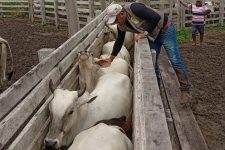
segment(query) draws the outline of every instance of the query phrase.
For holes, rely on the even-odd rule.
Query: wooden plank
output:
[[[175,125],[176,129],[179,139],[182,150],[208,150],[207,144],[206,143],[200,130],[193,114],[190,108],[191,107],[182,107],[179,102],[180,93],[178,80],[177,80],[175,72],[172,68],[168,60],[164,51],[163,51],[161,55],[162,55],[160,66],[163,84],[165,88],[166,94],[171,110]]]
[[[33,8],[33,0],[29,0],[29,19],[33,24],[34,20],[34,16],[33,18],[34,13]],[[0,117],[1,119],[1,115]]]
[[[40,1],[41,5],[41,11],[42,21],[42,25],[45,25],[46,23],[46,18],[45,5],[45,0],[42,0]]]
[[[79,71],[78,63],[76,63],[67,75],[62,81],[62,82],[59,87],[60,88],[65,88],[69,90],[75,90],[77,89],[72,89],[73,86],[75,81],[78,82],[78,71],[79,73],[78,69]]]
[[[181,23],[180,25],[181,16],[180,18],[181,10],[180,12],[181,7],[178,2],[180,1],[177,0],[176,2],[178,3],[177,8],[177,19],[176,26],[177,30],[180,30],[181,28]],[[184,1],[182,0],[181,0],[182,2]]]
[[[54,0],[54,12],[55,20],[55,24],[56,28],[59,28],[59,20],[58,7],[58,0]]]
[[[104,11],[106,8],[106,0],[100,0],[101,11]],[[97,5],[96,2],[95,5]]]
[[[26,5],[2,5],[1,8],[7,8],[5,9],[10,8],[19,8],[23,9],[24,8],[28,8],[28,6]]]
[[[41,62],[21,78],[10,87],[6,90],[0,95],[0,120],[16,105],[26,94],[28,92],[42,79],[46,76],[53,67],[81,41],[84,37],[94,29],[102,20],[105,14],[103,12],[102,14],[90,22],[91,23],[83,28],[71,38],[64,43],[52,53],[48,56],[48,59],[46,59]],[[83,43],[87,45],[89,41],[88,40],[83,42]],[[79,50],[78,48],[75,50]]]
[[[49,112],[48,105],[51,100],[52,100],[53,96],[51,96],[41,107],[36,114],[32,118],[26,126],[19,135],[13,142],[8,149],[9,150],[24,150],[31,144],[38,133],[42,128],[43,123],[44,123],[48,120],[49,116]],[[43,142],[43,140],[41,144],[42,146]]]
[[[32,143],[27,147],[27,150],[41,150],[43,146],[43,142],[48,132],[48,127],[49,125],[51,120],[50,118],[50,116],[46,122],[42,122],[41,125],[44,125],[40,127],[42,127],[35,138],[34,138]]]
[[[63,71],[67,70],[65,66],[69,66],[68,63],[71,64],[76,60],[78,52],[82,51],[87,49],[87,48],[94,40],[98,35],[100,31],[101,31],[105,24],[105,22],[101,22],[97,27],[97,28],[90,33],[83,42],[79,44],[76,48],[72,50],[70,54],[65,57],[59,64],[59,68],[61,72],[65,72]]]
[[[134,121],[134,125],[133,123],[134,129],[133,133],[134,135],[134,149],[137,150],[141,149],[144,150],[172,150],[172,148],[164,110],[158,87],[151,55],[149,45],[147,39],[143,39],[136,43],[135,44],[135,54],[134,83],[135,83],[134,88],[134,93],[135,97],[134,102],[134,117],[135,115]],[[140,85],[136,85],[137,82]],[[138,65],[135,64],[138,63]]]
[[[169,0],[169,17],[171,21],[172,19],[173,15],[172,17],[173,13],[173,4],[174,0]]]
[[[8,115],[0,122],[0,136],[1,134],[0,140],[1,146],[4,147],[7,143],[14,135],[18,129],[22,128],[22,125],[23,127],[25,121],[31,116],[34,111],[34,110],[38,108],[38,107],[42,102],[44,98],[45,98],[49,91],[49,79],[51,79],[55,82],[58,82],[60,79],[61,74],[58,68],[55,68],[37,85],[21,103]]]
[[[140,51],[138,51],[135,47],[134,56],[134,82],[134,89],[133,93],[134,97],[133,102],[133,138],[134,150],[144,150],[145,130],[143,129],[144,125],[143,124],[144,118],[144,114],[142,113],[143,107],[141,96],[142,89],[141,85],[142,83],[140,73],[141,64],[140,63]],[[135,45],[137,44],[136,42]]]
[[[53,96],[52,94],[46,101],[35,115],[35,116],[27,125],[20,134],[10,147],[11,149],[16,150],[22,150],[29,145],[29,146],[28,150],[32,149],[40,150],[43,144],[43,141],[47,133],[48,127],[50,120],[49,121],[48,105],[51,100],[52,100]],[[78,64],[77,64],[73,66],[73,67],[70,71],[61,82],[59,86],[57,87],[61,88],[65,88],[69,90],[76,90],[78,86]],[[43,122],[46,122],[44,128],[41,128],[40,124],[43,124]],[[35,130],[38,128],[40,130]],[[38,126],[39,124],[39,128]]]
[[[93,52],[94,56],[95,57],[99,57],[101,53],[103,45],[105,45],[103,44],[107,42],[104,41],[104,33],[105,29],[103,29],[98,35],[96,39],[95,39],[93,43],[91,43],[91,44],[87,50],[88,51],[89,51]]]
[[[28,3],[28,1],[24,0],[26,1],[20,0],[16,1],[18,0],[1,0],[2,3]]]
[[[94,0],[89,0],[89,17],[94,18],[95,14],[94,13]]]
[[[37,143],[36,141],[34,142],[33,140],[40,130],[41,126],[39,125],[41,124],[47,120],[49,116],[48,109],[48,104],[51,100],[52,98],[52,94],[48,99],[41,107],[35,115],[22,131],[9,148],[9,149],[18,150],[23,150],[25,146],[26,147],[31,143]],[[62,81],[58,87],[63,88],[65,88],[69,90],[76,90],[73,88],[77,88],[78,84],[78,63],[76,63]],[[37,138],[36,140],[39,141],[41,140]],[[39,135],[37,136],[41,136],[43,138],[44,136]],[[47,86],[48,84],[50,82],[47,82]],[[42,143],[40,144],[43,144],[43,140]],[[44,131],[43,135],[45,133]]]
[[[219,23],[223,24],[224,22],[224,10],[225,4],[225,0],[220,0],[219,13]]]
[[[71,37],[79,30],[78,19],[79,21],[78,16],[77,5],[76,0],[66,0],[65,3],[67,15],[68,29],[69,33],[69,37]]]
[[[28,125],[29,129],[28,130],[25,126],[25,128],[18,138],[14,141],[14,142],[10,147],[10,149],[14,149],[19,150],[23,148],[24,146],[25,145],[26,145],[31,142],[29,139],[34,139],[33,138],[33,136],[27,136],[28,135],[36,135],[36,133],[33,133],[36,128],[35,128],[33,124],[30,125]],[[78,82],[78,76],[74,76],[78,74],[78,64],[76,64],[70,72],[70,76],[65,78],[65,80],[63,80],[63,83],[65,83],[60,85],[65,88],[66,86],[69,89],[75,88],[79,85],[77,84]],[[101,24],[99,28],[103,28],[101,26]],[[95,31],[98,32],[98,30]],[[67,60],[67,58],[64,59]],[[28,137],[30,138],[28,139],[27,139]],[[92,35],[91,37],[93,37]],[[37,123],[36,121],[35,123]],[[59,65],[60,67],[60,64]],[[26,142],[27,141],[29,142]]]
[[[163,105],[165,110],[167,122],[170,135],[171,142],[173,150],[181,150],[180,142],[178,137],[176,129],[174,123],[173,117],[171,113],[171,112],[167,99],[165,92],[165,89],[163,88],[163,84],[161,84],[160,93],[163,103]]]

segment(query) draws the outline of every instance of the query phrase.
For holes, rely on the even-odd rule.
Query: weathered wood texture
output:
[[[134,87],[133,116],[133,136],[134,150],[172,150],[172,148],[164,110],[156,78],[149,46],[147,39],[143,39],[135,44],[134,61]]]
[[[16,14],[25,13],[25,14],[29,13],[29,17],[32,22],[35,20],[41,20],[42,23],[48,22],[49,23],[54,23],[57,27],[61,25],[65,25],[69,21],[67,16],[65,4],[66,0],[23,0],[17,1],[5,0],[1,0],[0,7],[0,14],[3,16],[7,16],[11,14],[15,15]],[[175,8],[175,4],[179,1],[173,0],[156,0],[152,1],[146,0],[140,0],[138,1],[143,2],[158,10],[162,11],[171,18],[176,25],[178,30],[183,27],[191,27],[191,16],[190,11],[183,7],[181,7],[178,3]],[[77,0],[77,11],[79,19],[79,25],[82,26],[86,25],[89,17],[93,18],[97,16],[98,12],[103,10],[110,4],[111,0],[102,0],[98,1],[90,0]],[[214,5],[215,11],[210,13],[206,18],[206,26],[215,26],[221,23],[223,24],[225,19],[224,4],[224,0],[220,0],[220,3]],[[122,0],[118,2],[123,4],[126,0]],[[188,1],[183,1],[186,2]]]
[[[164,109],[165,110],[167,123],[170,135],[170,137],[172,145],[173,150],[182,150],[180,144],[179,138],[178,137],[177,132],[175,127],[173,117],[175,116],[172,116],[171,112],[170,108],[171,109],[168,103],[167,98],[165,93],[166,93],[165,89],[163,88],[163,84],[161,84],[160,93],[163,103]]]
[[[49,91],[49,79],[53,80],[53,83],[57,85],[61,82],[60,87],[75,90],[78,86],[78,77],[76,76],[78,73],[78,66],[76,63],[77,53],[80,51],[86,50],[93,41],[97,41],[94,39],[103,38],[104,31],[103,33],[102,31],[106,22],[102,21],[105,14],[104,12],[86,26],[63,44],[42,61],[29,72],[20,79],[8,89],[0,95],[0,135],[0,149],[7,149],[22,150],[26,147],[28,147],[31,143],[36,146],[42,144],[39,139],[44,137],[47,129],[41,129],[41,124],[46,124],[46,128],[47,126],[48,116],[45,115],[48,114],[48,110],[47,106],[49,101],[49,97],[51,93]],[[95,44],[101,44],[102,39]],[[35,138],[36,142],[32,140]],[[36,137],[37,135],[41,138]],[[41,130],[41,133],[38,132]]]
[[[69,33],[69,37],[72,37],[79,29],[78,15],[77,8],[78,8],[77,5],[77,1],[75,0],[66,0],[65,3],[67,16],[68,28]]]
[[[185,107],[181,105],[179,101],[180,95],[179,85],[175,72],[171,66],[166,55],[164,51],[162,51],[160,65],[162,80],[165,93],[165,94],[167,98],[175,126],[176,130],[180,143],[181,149],[184,150],[208,150],[208,148],[200,129],[197,123],[190,107]]]

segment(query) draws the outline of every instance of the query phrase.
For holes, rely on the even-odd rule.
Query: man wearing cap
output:
[[[204,32],[205,16],[208,15],[211,11],[211,10],[205,6],[203,6],[202,1],[203,0],[196,0],[196,3],[194,4],[189,4],[189,5],[180,1],[180,4],[190,9],[192,13],[192,37],[193,41],[192,45],[198,45],[197,43],[196,36],[198,33],[199,31],[200,35],[200,41],[199,45],[202,46],[204,36]]]
[[[159,84],[160,79],[160,75],[158,63],[158,57],[160,53],[161,46],[163,45],[167,53],[169,59],[177,75],[180,85],[181,93],[181,103],[185,103],[189,101],[191,97],[190,94],[191,89],[191,85],[188,78],[188,74],[187,69],[184,63],[181,58],[178,47],[176,36],[176,31],[174,26],[172,22],[162,13],[141,3],[135,2],[126,5],[122,7],[122,6],[118,4],[114,4],[110,5],[107,9],[107,13],[106,17],[108,18],[107,24],[117,24],[118,36],[115,42],[111,55],[106,59],[101,60],[97,63],[102,66],[105,67],[109,66],[110,64],[119,52],[123,44],[125,35],[127,31],[130,32],[136,33],[135,38],[136,41],[142,38],[147,37],[149,41],[151,48],[156,50],[156,59],[155,70]]]

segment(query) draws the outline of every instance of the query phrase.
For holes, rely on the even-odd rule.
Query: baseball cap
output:
[[[107,24],[113,24],[116,20],[117,15],[121,12],[122,8],[122,6],[118,4],[113,4],[109,6],[108,7],[106,12],[106,16],[108,19]]]

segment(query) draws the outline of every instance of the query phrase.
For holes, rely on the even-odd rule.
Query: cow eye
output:
[[[74,111],[72,110],[67,114],[72,115]]]

